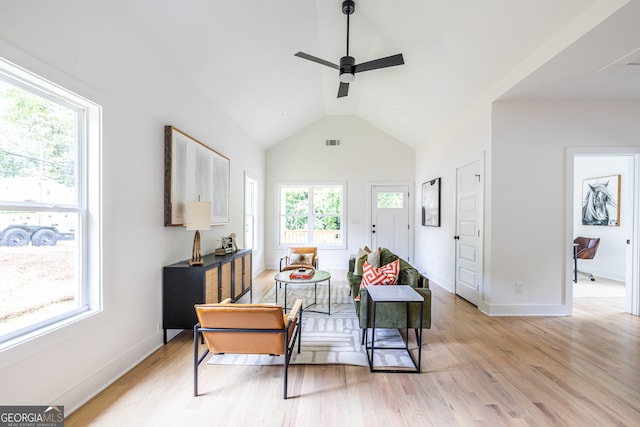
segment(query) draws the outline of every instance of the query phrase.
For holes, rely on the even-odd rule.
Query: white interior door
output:
[[[482,255],[483,241],[482,230],[483,201],[481,161],[478,160],[456,169],[456,225],[455,246],[456,250],[455,287],[456,294],[477,306],[480,300],[480,290],[483,264]]]
[[[408,186],[373,186],[371,196],[371,241],[372,249],[380,247],[389,249],[400,257],[410,262],[409,255],[409,190]]]

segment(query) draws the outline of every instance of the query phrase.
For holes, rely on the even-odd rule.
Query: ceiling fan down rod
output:
[[[347,29],[346,48],[346,56],[349,56],[349,36],[350,32],[349,30],[350,26],[349,22],[349,14],[347,14]]]
[[[349,46],[350,24],[350,16],[355,10],[355,2],[352,0],[344,0],[342,4],[342,12],[347,15],[347,37],[346,52],[346,56],[349,56]]]

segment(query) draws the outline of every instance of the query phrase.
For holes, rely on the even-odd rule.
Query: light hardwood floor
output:
[[[291,366],[289,376],[289,400],[282,400],[282,367],[200,366],[200,397],[192,396],[192,333],[187,331],[179,335],[66,419],[67,426],[374,426],[640,426],[640,318],[625,314],[623,298],[578,298],[574,304],[574,315],[570,317],[487,317],[473,306],[437,286],[433,286],[432,328],[424,331],[423,374],[370,373],[367,367],[315,365]],[[254,285],[254,303],[272,286],[273,270],[257,276]],[[333,271],[332,286],[346,286],[346,271]]]

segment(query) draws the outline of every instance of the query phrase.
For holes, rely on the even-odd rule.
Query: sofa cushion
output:
[[[372,251],[366,246],[363,248],[359,248],[357,252],[356,253],[355,259],[356,261],[352,270],[351,271],[355,274],[362,275],[360,270],[360,274],[358,274],[358,260]]]
[[[363,270],[363,274],[361,284],[361,288],[366,288],[367,286],[384,285],[394,285],[398,283],[399,265],[399,260],[392,261],[393,262],[378,268],[373,266],[367,262],[364,263]],[[360,297],[359,293],[355,298],[357,302]]]
[[[376,267],[367,262],[366,261],[363,267],[363,272],[362,287],[373,285],[392,285],[397,283],[399,270],[399,260],[394,261],[381,267]]]
[[[379,249],[372,252],[366,253],[358,258],[356,260],[354,272],[355,276],[363,276],[363,266],[365,262],[367,262],[376,268],[380,266],[380,251]]]

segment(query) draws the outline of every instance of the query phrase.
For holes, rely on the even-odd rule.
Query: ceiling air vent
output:
[[[328,139],[325,141],[325,145],[328,146],[339,146],[340,144],[340,140],[338,139]]]

